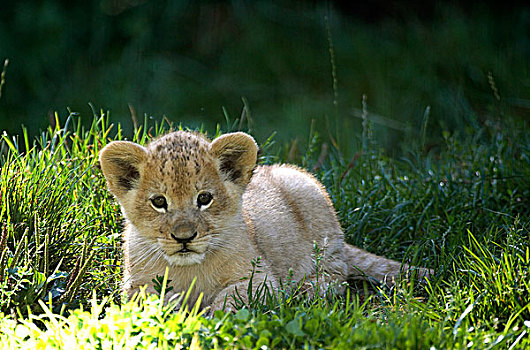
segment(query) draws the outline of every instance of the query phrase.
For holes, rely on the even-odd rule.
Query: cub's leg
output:
[[[250,297],[248,294],[249,290],[249,280],[243,280],[230,285],[221,290],[210,305],[210,312],[213,312],[217,310],[234,311],[232,306],[233,298],[241,298],[241,301],[247,305]],[[278,288],[278,284],[271,273],[260,272],[258,273],[254,273],[252,277],[252,296],[254,297],[259,290],[265,283],[271,292],[275,292]]]
[[[339,294],[343,294],[346,286],[345,282],[348,276],[348,265],[343,254],[343,241],[341,240],[330,246],[324,245],[316,255],[316,252],[312,254],[313,266],[310,273],[305,275],[304,278],[292,280],[292,287],[299,288],[299,292],[311,298],[318,296],[322,297],[327,295],[327,293],[331,292]],[[298,282],[303,282],[299,287]]]

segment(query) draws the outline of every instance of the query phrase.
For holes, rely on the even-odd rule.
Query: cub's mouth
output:
[[[182,266],[193,265],[202,263],[206,256],[207,244],[204,240],[200,241],[197,240],[192,242],[188,239],[179,239],[175,237],[171,237],[174,239],[170,240],[160,239],[159,242],[161,249],[166,260],[168,262],[173,266]]]
[[[195,251],[191,250],[186,247],[181,248],[183,249],[178,250],[175,254],[191,253],[196,253]]]
[[[187,238],[180,238],[176,237],[173,233],[171,233],[171,237],[177,242],[182,245],[182,249],[178,250],[173,254],[171,255],[180,254],[195,253],[197,252],[193,250],[188,248],[189,245],[192,244],[192,240],[197,236],[197,232],[195,232],[191,237]]]
[[[194,249],[190,249],[187,245],[177,250],[172,251],[168,251],[163,255],[169,263],[174,266],[182,266],[193,265],[202,263],[206,255],[203,251],[202,253]]]

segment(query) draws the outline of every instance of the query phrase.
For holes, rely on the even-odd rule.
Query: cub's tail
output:
[[[403,277],[416,270],[420,278],[428,278],[433,275],[433,271],[425,268],[411,266],[373,254],[348,244],[344,244],[344,254],[348,267],[348,279],[359,279],[374,278],[387,284],[394,284],[400,276]]]

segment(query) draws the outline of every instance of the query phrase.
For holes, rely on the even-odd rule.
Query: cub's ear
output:
[[[101,150],[99,157],[101,169],[107,181],[108,188],[118,199],[136,186],[144,167],[147,156],[147,152],[145,148],[132,142],[124,141],[115,141],[110,143]]]
[[[252,173],[257,161],[257,157],[258,147],[254,139],[248,134],[241,132],[236,132],[223,135],[215,139],[210,145],[210,151],[219,161],[219,170],[226,176],[229,181],[242,186],[246,186],[250,180]]]

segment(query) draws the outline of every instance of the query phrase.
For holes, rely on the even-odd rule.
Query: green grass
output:
[[[312,170],[327,186],[349,242],[381,255],[434,268],[437,275],[426,284],[404,280],[391,289],[368,282],[352,284],[348,295],[308,300],[301,295],[274,294],[266,290],[235,314],[216,313],[214,317],[206,317],[195,308],[189,313],[162,306],[156,297],[121,304],[119,286],[121,257],[120,246],[121,215],[118,206],[105,189],[104,179],[97,168],[97,152],[109,141],[124,138],[120,125],[110,125],[106,115],[95,116],[89,129],[83,129],[77,115],[73,114],[65,121],[31,141],[26,132],[14,137],[3,135],[0,148],[0,221],[2,226],[0,248],[0,347],[5,348],[50,347],[131,348],[216,348],[261,348],[421,348],[524,348],[530,346],[530,184],[529,135],[524,124],[512,121],[489,123],[452,134],[445,132],[440,136],[444,141],[435,149],[427,149],[423,129],[418,130],[418,137],[403,145],[400,158],[389,157],[379,146],[366,122],[364,136],[350,142],[356,152],[348,156],[338,145],[326,145],[313,131],[305,148],[290,144],[277,145],[270,139],[264,141],[261,162],[292,161]],[[132,141],[143,143],[172,127],[166,123],[150,126],[147,122],[132,135]],[[222,128],[226,133],[243,125],[237,121]]]

